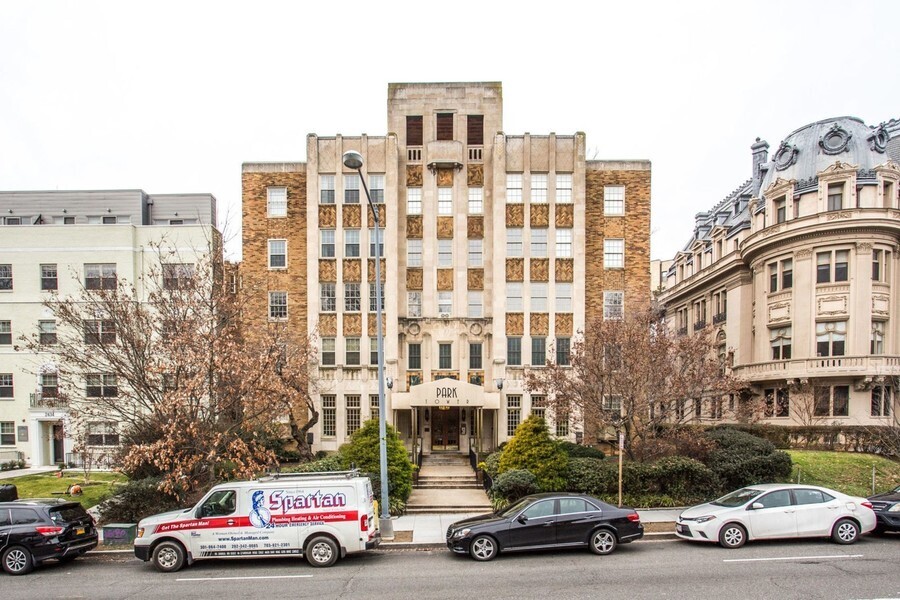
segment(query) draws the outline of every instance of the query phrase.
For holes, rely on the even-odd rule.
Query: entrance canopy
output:
[[[409,409],[413,407],[447,407],[500,409],[500,394],[496,392],[485,392],[483,387],[465,382],[452,379],[441,379],[411,387],[409,392],[391,393],[391,405],[393,409]]]

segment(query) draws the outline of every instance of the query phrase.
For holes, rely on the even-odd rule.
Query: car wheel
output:
[[[617,539],[614,533],[607,529],[601,529],[594,532],[591,537],[590,548],[593,553],[600,555],[607,555],[613,552],[617,545]]]
[[[485,535],[479,535],[472,540],[469,551],[472,558],[478,561],[489,561],[496,557],[498,550],[497,542],[491,536]]]
[[[157,545],[152,552],[152,562],[158,571],[165,572],[175,572],[181,569],[184,565],[186,556],[184,548],[180,543],[172,541],[164,541]]]
[[[720,545],[726,548],[733,549],[743,546],[747,540],[747,533],[744,527],[735,523],[729,523],[720,530],[719,537],[719,541]]]
[[[4,570],[11,575],[23,575],[28,573],[32,570],[34,565],[31,554],[27,549],[20,546],[13,546],[5,550],[2,555],[2,565]]]
[[[831,536],[833,541],[839,544],[852,544],[858,540],[859,536],[859,526],[853,521],[849,519],[841,519],[834,525]]]
[[[325,536],[318,536],[309,541],[306,547],[305,555],[309,564],[314,567],[328,567],[334,564],[338,558],[338,548],[333,539]]]

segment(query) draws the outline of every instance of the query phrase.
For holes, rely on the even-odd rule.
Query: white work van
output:
[[[381,540],[377,530],[374,498],[370,480],[355,471],[277,474],[255,480],[226,483],[214,486],[194,508],[154,515],[139,521],[134,551],[137,558],[151,562],[162,572],[173,572],[194,561],[209,558],[237,558],[294,555],[305,556],[310,565],[317,567],[332,566],[340,556],[376,548]]]

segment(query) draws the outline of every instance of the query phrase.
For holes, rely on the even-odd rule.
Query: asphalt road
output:
[[[151,566],[126,555],[89,556],[66,565],[49,563],[26,577],[11,577],[0,573],[0,597],[12,599],[84,598],[99,599],[152,598],[178,599],[187,598],[304,598],[475,599],[676,598],[714,598],[831,599],[900,598],[900,535],[887,538],[869,537],[852,546],[839,546],[826,541],[759,542],[731,551],[710,545],[679,541],[643,541],[620,547],[613,555],[599,557],[583,551],[502,555],[490,563],[480,563],[439,550],[378,551],[345,559],[330,569],[315,569],[296,559],[221,561],[203,561],[174,574],[157,573]]]

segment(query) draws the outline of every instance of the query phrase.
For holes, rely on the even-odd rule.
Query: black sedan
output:
[[[868,498],[877,517],[876,532],[895,531],[900,532],[900,486],[896,486],[893,490],[872,496]]]
[[[618,508],[586,495],[559,493],[528,495],[501,512],[473,517],[453,524],[447,529],[446,542],[449,549],[458,554],[468,554],[476,560],[487,561],[495,558],[499,552],[544,549],[588,547],[594,553],[602,555],[611,553],[619,543],[627,543],[643,537],[643,526],[635,510],[628,508]]]

